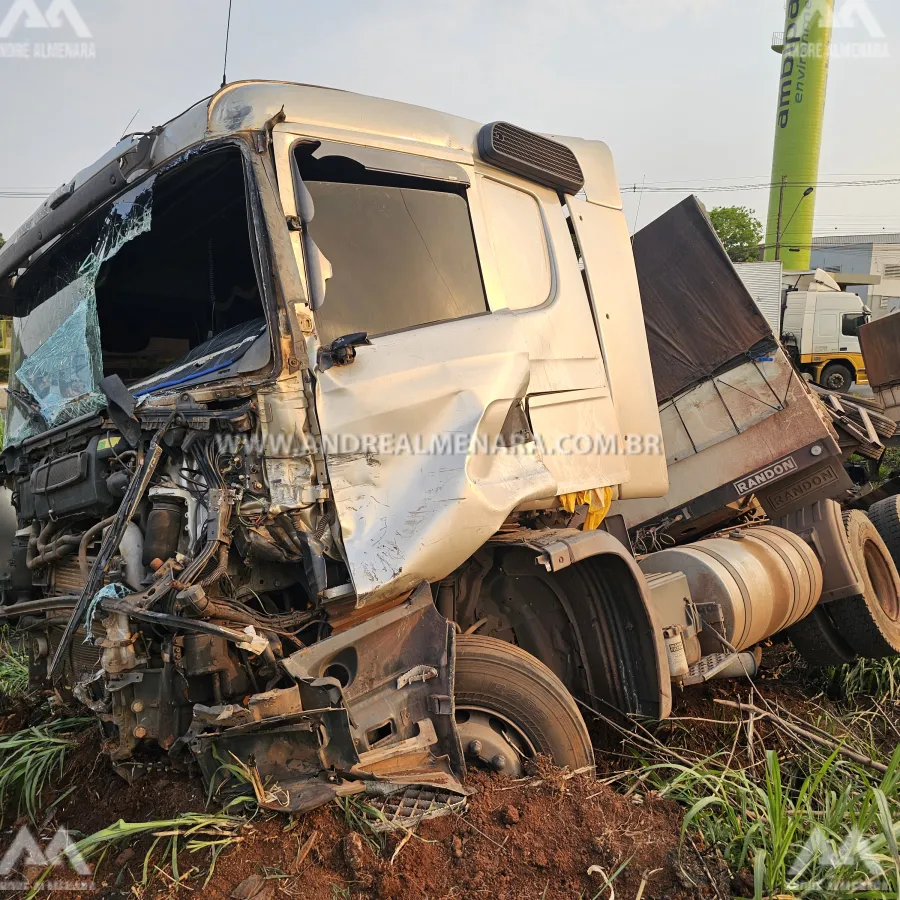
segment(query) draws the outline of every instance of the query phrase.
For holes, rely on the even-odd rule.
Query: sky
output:
[[[768,190],[722,191],[717,186],[769,182],[780,60],[770,48],[772,33],[783,28],[784,0],[329,0],[233,0],[227,79],[266,78],[319,84],[427,106],[484,122],[500,119],[537,131],[605,140],[614,154],[630,228],[639,228],[694,191],[707,206],[746,204],[764,221]],[[221,81],[228,0],[153,0],[0,0],[0,232],[9,235],[41,200],[9,194],[45,194],[108,150],[126,130],[145,129],[168,119],[216,89]],[[819,180],[900,177],[900,4],[895,0],[838,0],[835,40],[843,49],[831,64]],[[816,235],[900,230],[900,185],[819,187],[816,192]],[[71,40],[90,45],[91,57],[78,59],[9,58],[2,44]],[[2,23],[16,2],[38,10],[30,29],[23,14],[5,36]],[[58,11],[69,3],[81,24]]]

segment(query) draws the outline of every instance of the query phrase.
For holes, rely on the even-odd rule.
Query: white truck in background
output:
[[[827,389],[847,393],[853,384],[867,384],[866,368],[860,348],[858,333],[860,326],[868,322],[871,314],[858,294],[843,289],[848,285],[839,283],[838,276],[820,269],[810,272],[782,272],[780,263],[770,262],[736,263],[736,270],[797,367],[815,383]]]
[[[870,320],[871,312],[857,294],[843,290],[831,274],[820,269],[797,277],[790,273],[785,277],[797,286],[785,288],[781,339],[801,371],[809,374],[814,382],[830,390],[846,393],[854,383],[867,384],[867,375],[859,340],[859,328]]]

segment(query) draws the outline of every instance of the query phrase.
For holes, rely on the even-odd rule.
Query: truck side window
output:
[[[464,187],[421,178],[372,171],[346,157],[302,158],[298,149],[299,171],[315,205],[309,233],[331,266],[324,302],[316,317],[320,341],[324,346],[343,334],[364,331],[372,336],[488,312]]]
[[[551,274],[549,250],[541,210],[535,197],[526,192],[483,175],[479,180],[482,201],[492,246],[508,307],[512,309],[524,309],[541,305],[548,299],[551,289]]]
[[[843,315],[842,320],[842,335],[849,336],[858,337],[859,328],[866,323],[867,318],[864,314],[848,313]]]

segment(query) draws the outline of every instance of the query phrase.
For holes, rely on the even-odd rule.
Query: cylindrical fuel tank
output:
[[[733,530],[726,536],[711,538],[650,554],[638,562],[644,573],[683,572],[687,580],[694,604],[718,603],[722,609],[726,639],[738,650],[746,649],[802,619],[815,607],[822,590],[822,568],[812,548],[794,533],[774,526],[763,525]]]

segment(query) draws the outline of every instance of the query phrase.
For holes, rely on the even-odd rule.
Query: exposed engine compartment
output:
[[[20,614],[19,625],[31,635],[33,677],[49,680],[61,672],[75,697],[99,716],[112,760],[123,765],[151,743],[176,756],[189,748],[210,778],[233,746],[265,775],[278,775],[279,795],[265,798],[275,808],[305,808],[341,791],[362,789],[366,781],[352,771],[365,763],[367,780],[386,764],[397,777],[412,777],[397,761],[411,753],[416,782],[456,787],[463,765],[451,717],[452,631],[433,606],[427,584],[411,598],[401,597],[361,623],[354,620],[354,598],[325,605],[324,596],[347,582],[347,572],[333,541],[324,502],[288,508],[272,505],[264,462],[252,452],[255,403],[220,411],[197,410],[207,428],[191,428],[189,411],[172,411],[152,434],[144,429],[131,444],[110,420],[97,417],[22,443],[6,460],[20,525],[15,538],[6,612]],[[406,619],[418,639],[397,646],[396,623]],[[399,716],[395,697],[388,703],[383,694],[399,684],[406,694]],[[285,729],[273,742],[270,729]]]

